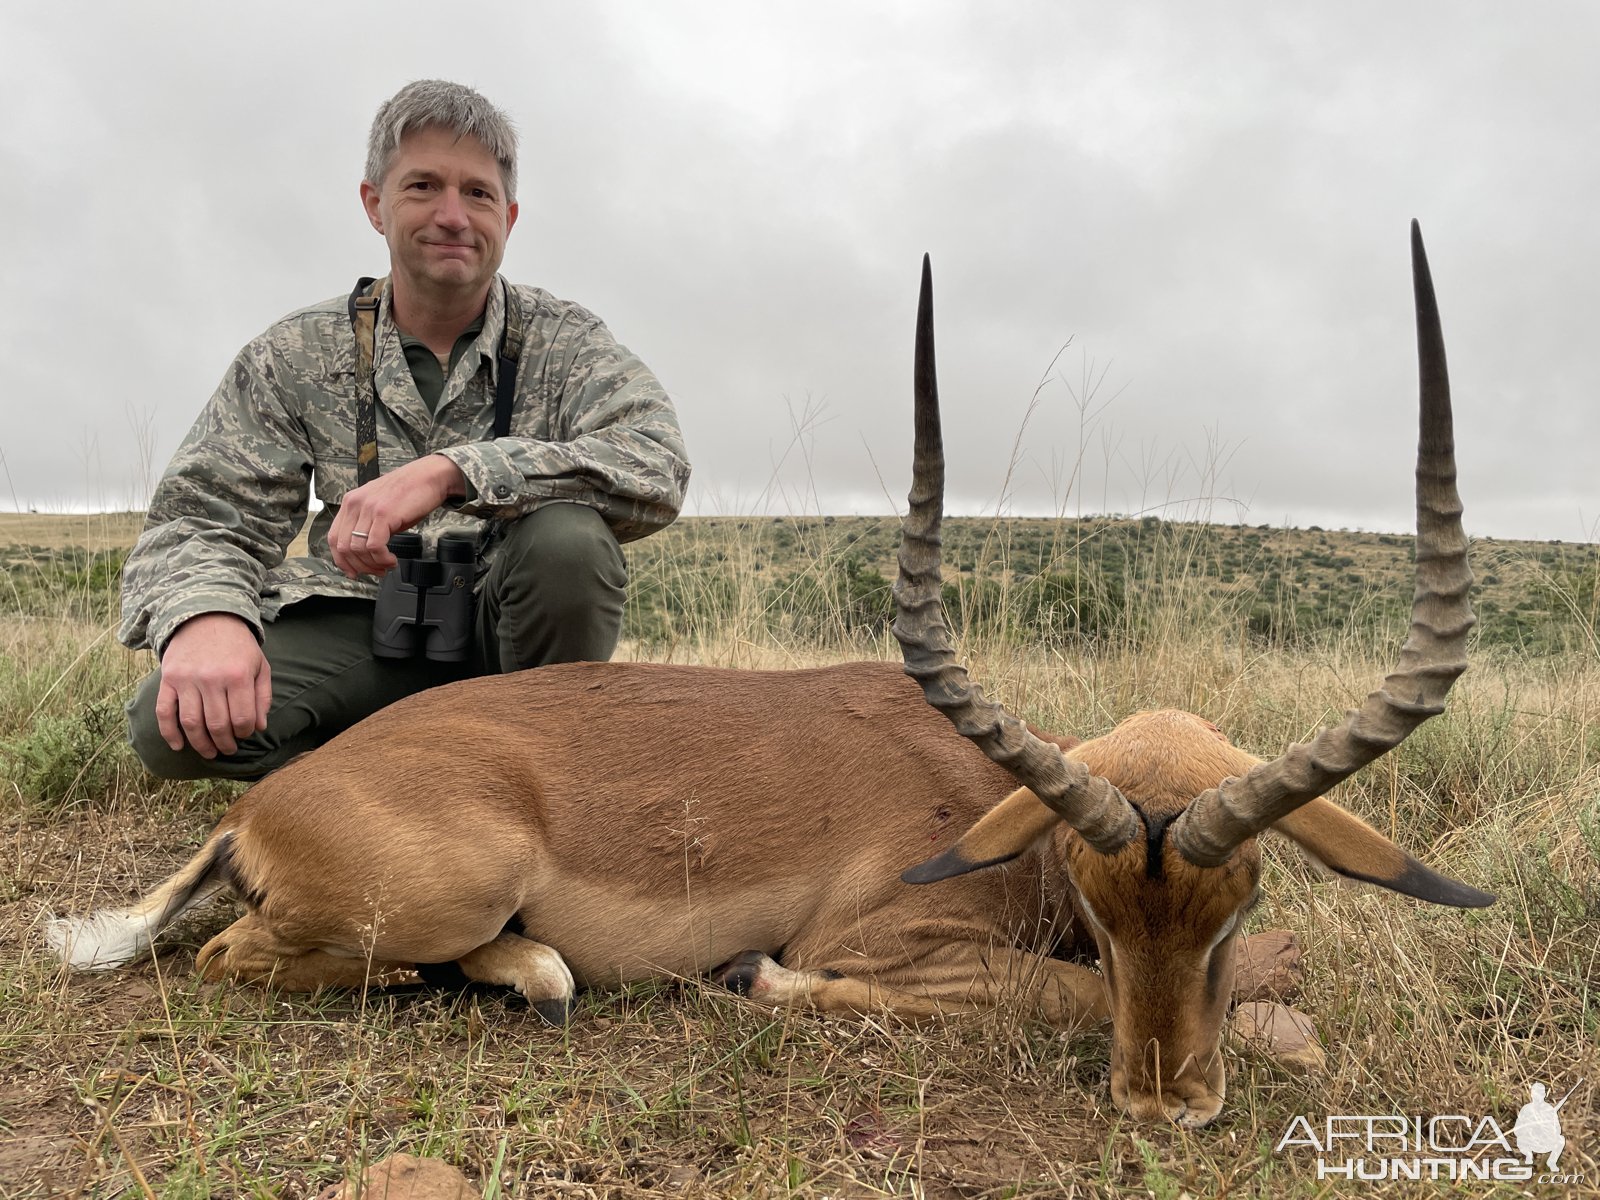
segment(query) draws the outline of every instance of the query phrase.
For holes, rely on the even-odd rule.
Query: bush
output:
[[[10,610],[24,615],[99,620],[115,612],[125,550],[88,551],[80,547],[53,549],[30,547],[23,552],[13,551],[4,559],[4,583],[0,585],[0,612]]]
[[[1041,641],[1054,644],[1079,644],[1105,640],[1126,630],[1128,607],[1121,582],[1094,572],[1047,572],[1021,580],[1008,589],[992,578],[944,584],[943,599],[952,623],[968,635],[1013,636],[1022,641]]]
[[[126,742],[123,710],[115,698],[104,698],[67,713],[40,716],[29,732],[13,740],[0,742],[0,760],[5,763],[6,775],[26,799],[54,805],[107,794],[122,768],[131,764],[132,753]]]
[[[774,588],[768,613],[785,615],[792,631],[828,642],[840,635],[866,634],[877,637],[887,632],[895,612],[890,582],[880,572],[866,565],[858,554],[851,554],[832,565],[790,575]]]

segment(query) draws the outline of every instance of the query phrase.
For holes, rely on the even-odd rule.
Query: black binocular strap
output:
[[[515,395],[517,369],[523,346],[524,333],[521,313],[512,288],[507,283],[504,288],[505,309],[504,326],[497,356],[498,360],[495,399],[494,438],[508,436]]]

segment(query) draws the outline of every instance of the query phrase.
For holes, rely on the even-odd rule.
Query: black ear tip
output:
[[[1409,855],[1404,855],[1403,867],[1395,874],[1367,873],[1347,865],[1330,865],[1335,874],[1370,884],[1435,905],[1457,908],[1485,908],[1497,902],[1496,896],[1433,870]]]
[[[1434,871],[1414,859],[1409,859],[1405,870],[1394,880],[1377,882],[1393,890],[1436,905],[1459,908],[1484,908],[1496,903],[1497,897],[1460,881]]]
[[[1434,875],[1415,892],[1419,897],[1432,903],[1450,907],[1474,909],[1486,908],[1497,902],[1497,896],[1448,877]]]
[[[905,870],[900,877],[904,883],[917,885],[938,882],[970,871],[975,867],[952,849]]]
[[[955,847],[904,871],[900,877],[903,882],[910,884],[924,884],[936,882],[1008,862],[1022,854],[1020,850],[994,858],[977,861],[966,858]]]

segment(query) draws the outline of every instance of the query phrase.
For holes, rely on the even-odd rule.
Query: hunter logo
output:
[[[1338,1178],[1370,1182],[1405,1180],[1530,1182],[1573,1186],[1585,1183],[1583,1174],[1560,1174],[1556,1168],[1567,1141],[1561,1131],[1560,1111],[1579,1085],[1574,1085],[1558,1103],[1548,1103],[1544,1084],[1534,1083],[1508,1134],[1494,1117],[1451,1114],[1428,1116],[1392,1114],[1328,1115],[1319,1124],[1304,1116],[1294,1117],[1275,1148],[1279,1154],[1300,1146],[1316,1153],[1316,1179]]]
[[[1551,1173],[1555,1171],[1558,1159],[1565,1145],[1558,1114],[1576,1086],[1559,1102],[1553,1106],[1545,1101],[1546,1089],[1542,1083],[1534,1083],[1530,1090],[1530,1102],[1520,1109],[1513,1131],[1518,1151],[1530,1160],[1537,1155],[1547,1155],[1547,1165]]]

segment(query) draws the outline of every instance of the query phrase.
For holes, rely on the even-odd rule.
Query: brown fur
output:
[[[208,974],[232,973],[236,961],[257,979],[261,928],[289,946],[388,963],[453,961],[497,937],[511,920],[561,954],[578,983],[604,985],[651,976],[698,974],[751,949],[782,955],[789,966],[870,976],[880,987],[908,986],[934,997],[967,995],[993,949],[1017,947],[1036,956],[1081,936],[1056,864],[1032,851],[1007,868],[933,891],[899,883],[902,869],[950,845],[1015,783],[950,728],[896,665],[862,663],[796,672],[739,672],[646,664],[579,664],[462,683],[420,695],[382,712],[256,786],[223,819],[235,892],[258,898],[251,915],[205,948]],[[1088,1017],[1104,1015],[1097,980],[1076,965],[1068,972]],[[999,995],[1006,987],[984,983],[982,995]]]
[[[304,990],[394,980],[416,964],[455,962],[469,978],[515,986],[536,1003],[562,1006],[576,986],[703,973],[726,962],[725,980],[761,1000],[841,1011],[889,1009],[913,1019],[1016,1003],[1055,1024],[1113,1019],[1112,1097],[1136,1116],[1202,1124],[1220,1109],[1225,1085],[1217,1042],[1231,992],[1240,913],[1255,893],[1260,861],[1252,839],[1221,868],[1194,868],[1155,835],[1100,855],[932,709],[896,664],[857,663],[805,671],[749,672],[648,664],[575,664],[459,683],[402,700],[266,779],[235,803],[195,860],[130,912],[159,913],[156,929],[195,897],[226,883],[249,911],[200,951],[202,972]],[[1121,790],[1156,832],[1195,796],[1256,763],[1208,722],[1182,712],[1139,713],[1096,740],[1050,739]],[[1334,869],[1399,870],[1419,866],[1368,827],[1322,800],[1283,824]],[[994,867],[925,887],[900,882],[901,871],[935,856]],[[1062,957],[1097,949],[1103,975]]]
[[[1219,1113],[1227,1088],[1219,1041],[1234,979],[1243,914],[1255,897],[1261,868],[1256,840],[1248,839],[1220,867],[1202,868],[1189,863],[1164,836],[1171,823],[1199,795],[1231,776],[1242,776],[1261,760],[1231,745],[1215,724],[1188,713],[1165,710],[1131,715],[1106,735],[1071,748],[1067,754],[1113,785],[1134,805],[1145,833],[1114,854],[1099,854],[1026,789],[1016,790],[942,855],[935,874],[946,878],[983,865],[1007,861],[1027,847],[1044,843],[1043,862],[1060,863],[1089,936],[1097,949],[1113,1024],[1112,1095],[1117,1104],[1140,1120],[1171,1119],[1187,1125],[1202,1125]],[[1440,901],[1458,904],[1471,891],[1435,875],[1362,821],[1319,797],[1274,826],[1334,871]]]
[[[1148,838],[1135,841],[1113,856],[1097,854],[1072,834],[1058,835],[1066,841],[1069,869],[1099,955],[1113,1012],[1112,1095],[1115,1102],[1140,1120],[1172,1119],[1202,1125],[1219,1111],[1225,1094],[1225,1076],[1219,1045],[1224,1016],[1233,990],[1234,956],[1243,910],[1254,895],[1259,876],[1259,855],[1252,841],[1221,869],[1202,870],[1189,864],[1160,838],[1153,857]],[[1190,714],[1168,710],[1130,716],[1107,735],[1081,745],[1070,755],[1116,785],[1136,807],[1149,829],[1177,816],[1193,797],[1230,775],[1241,775],[1259,760],[1232,746],[1214,725]]]
[[[1146,834],[1111,855],[1098,852],[949,724],[895,664],[859,663],[806,671],[748,672],[647,664],[575,664],[454,684],[395,704],[268,778],[234,805],[196,860],[130,912],[154,914],[157,928],[195,897],[225,882],[250,910],[200,951],[201,971],[299,990],[390,981],[416,965],[453,962],[470,978],[514,986],[544,1011],[561,1013],[575,986],[700,974],[731,961],[722,978],[760,1000],[840,1011],[888,1009],[913,1019],[1014,1003],[1057,1025],[1112,1019],[1112,1099],[1138,1119],[1204,1124],[1220,1111],[1226,1088],[1219,1038],[1233,987],[1239,927],[1259,881],[1259,853],[1251,838],[1219,868],[1194,867],[1163,836],[1194,797],[1257,764],[1206,720],[1174,711],[1137,714],[1096,740],[1051,739],[1132,802]],[[1320,799],[1282,820],[1279,827],[1334,870],[1397,886],[1432,874],[1355,817]],[[901,872],[932,858],[956,864],[944,875],[999,864],[923,888],[900,881]],[[1094,949],[1102,974],[1057,956]]]

